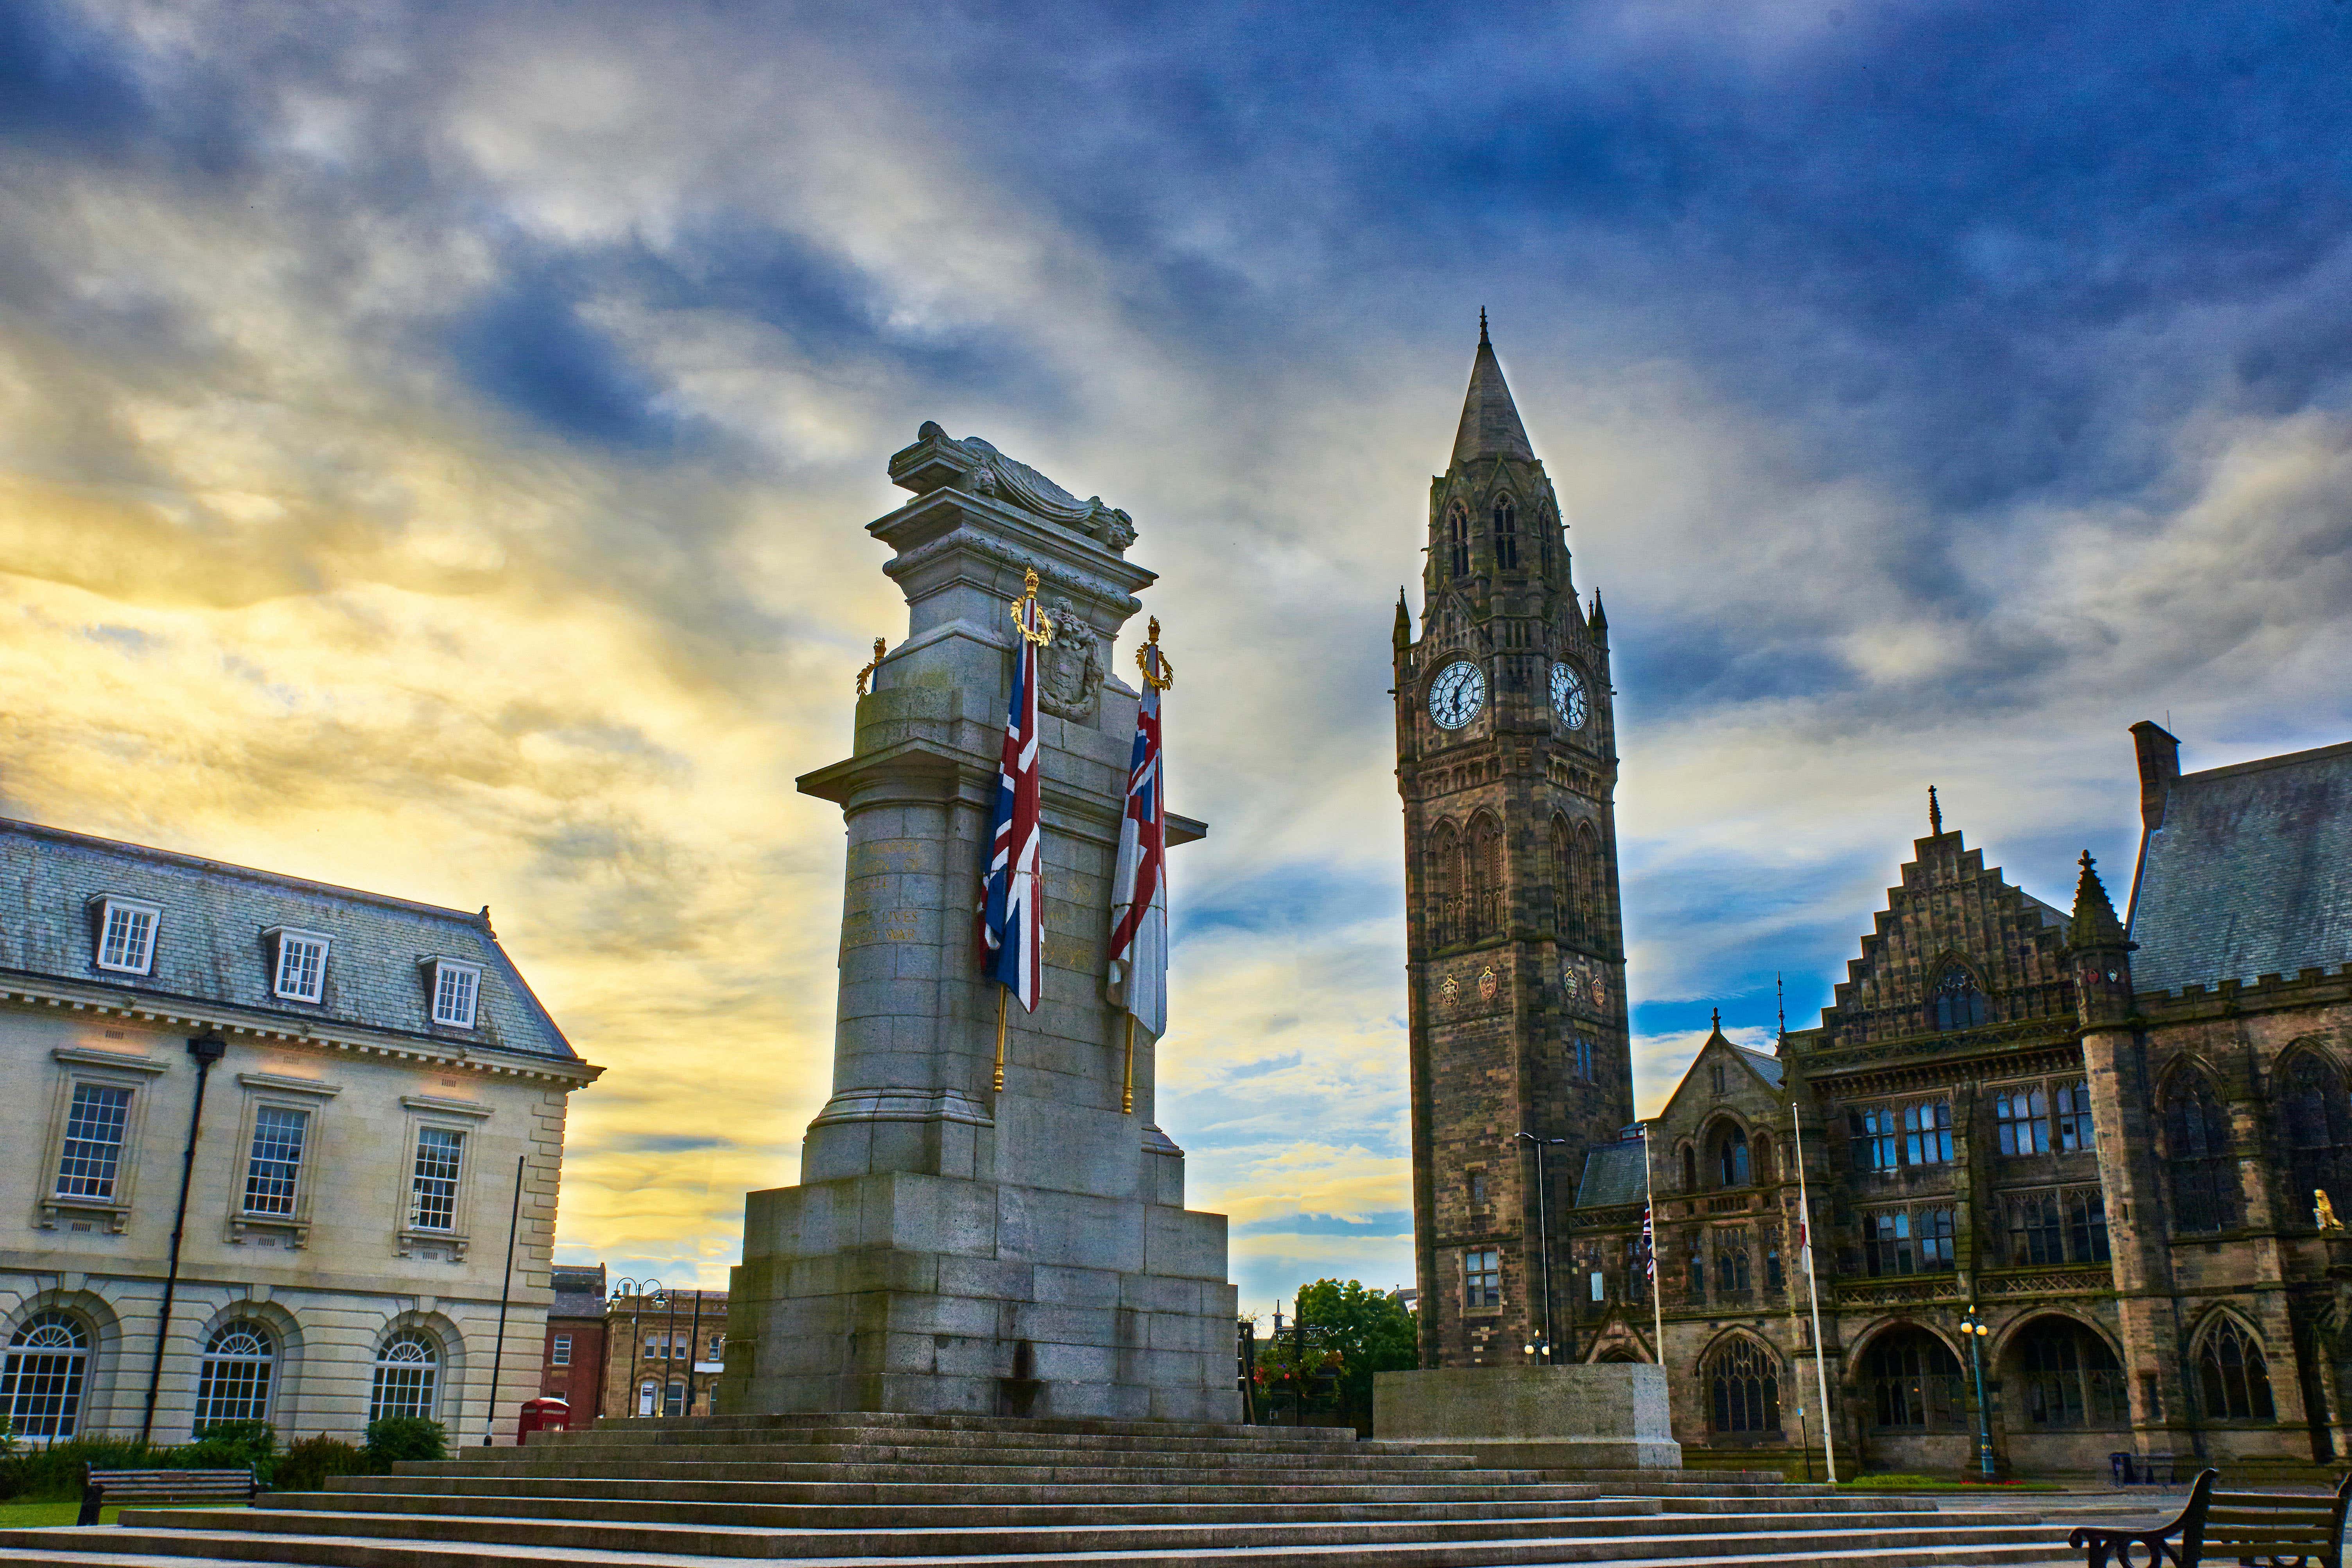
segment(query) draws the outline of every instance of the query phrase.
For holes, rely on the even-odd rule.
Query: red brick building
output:
[[[584,1426],[604,1413],[603,1379],[606,1344],[605,1268],[601,1264],[591,1267],[557,1267],[551,1272],[554,1299],[549,1309],[541,1384],[541,1394],[562,1396],[571,1404],[574,1426]]]

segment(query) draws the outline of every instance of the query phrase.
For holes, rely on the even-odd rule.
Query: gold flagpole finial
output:
[[[861,698],[868,694],[868,679],[877,670],[886,652],[886,640],[878,637],[874,641],[873,658],[856,673],[856,694]]]
[[[1053,619],[1037,603],[1039,581],[1037,571],[1033,567],[1025,570],[1023,595],[1011,606],[1011,615],[1019,636],[1024,639],[1040,647],[1051,644],[1056,629]]]
[[[1166,691],[1173,686],[1173,666],[1160,647],[1160,626],[1155,616],[1149,620],[1146,642],[1136,651],[1136,662],[1143,680],[1154,690]]]

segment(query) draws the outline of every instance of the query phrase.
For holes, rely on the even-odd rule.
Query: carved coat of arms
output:
[[[1053,641],[1039,650],[1040,703],[1049,711],[1066,719],[1092,721],[1105,672],[1102,638],[1082,617],[1066,595],[1054,599],[1046,609],[1055,629]]]

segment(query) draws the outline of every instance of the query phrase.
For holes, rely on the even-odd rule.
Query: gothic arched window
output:
[[[1515,505],[1507,495],[1496,498],[1492,510],[1494,551],[1497,570],[1515,571],[1518,568],[1518,542]]]
[[[1718,1136],[1717,1146],[1716,1172],[1718,1185],[1728,1188],[1748,1186],[1751,1181],[1750,1151],[1746,1132],[1735,1125],[1724,1130]]]
[[[2325,1192],[2339,1215],[2352,1199],[2352,1106],[2347,1106],[2344,1085],[2334,1067],[2307,1050],[2294,1057],[2284,1076],[2283,1114],[2289,1166],[2288,1213],[2294,1222],[2311,1220],[2316,1208],[2315,1192]]]
[[[201,1433],[209,1426],[219,1423],[267,1421],[276,1352],[275,1338],[265,1325],[247,1320],[236,1320],[220,1327],[207,1342],[199,1378],[194,1431]]]
[[[1432,923],[1432,944],[1443,946],[1463,940],[1466,928],[1465,867],[1461,837],[1451,822],[1442,822],[1432,836],[1428,867],[1434,919]]]
[[[1697,1190],[1697,1162],[1696,1150],[1685,1144],[1681,1151],[1684,1190],[1687,1192]]]
[[[1728,1302],[1745,1300],[1752,1289],[1752,1258],[1745,1231],[1723,1231],[1715,1237],[1716,1277],[1719,1301]]]
[[[1701,1371],[1702,1386],[1706,1390],[1712,1431],[1719,1434],[1777,1433],[1780,1426],[1778,1358],[1757,1341],[1742,1336],[1728,1341],[1708,1357]]]
[[[1469,934],[1475,938],[1489,936],[1502,930],[1504,884],[1501,829],[1493,817],[1482,815],[1472,826],[1468,856],[1471,888]]]
[[[85,1391],[90,1335],[79,1319],[52,1309],[34,1314],[11,1336],[0,1378],[0,1418],[18,1436],[64,1440],[75,1436]]]
[[[2123,1385],[2124,1373],[2105,1339],[2072,1319],[2051,1318],[2030,1324],[2019,1336],[2016,1353],[2024,1379],[2023,1418],[2028,1426],[2047,1429],[2115,1425],[2125,1419],[2127,1403]]]
[[[1470,530],[1466,510],[1457,501],[1448,510],[1446,521],[1446,538],[1450,573],[1454,578],[1466,577],[1470,572]]]
[[[1769,1134],[1759,1131],[1752,1141],[1753,1180],[1759,1184],[1769,1184],[1775,1179],[1773,1143]]]
[[[2164,1112],[2166,1162],[2170,1169],[2175,1230],[2185,1234],[2206,1233],[2233,1228],[2241,1222],[2240,1185],[2236,1160],[2231,1153],[2229,1118],[2204,1075],[2192,1069],[2177,1076],[2167,1092]]]
[[[1947,969],[1938,981],[1931,999],[1932,1026],[1939,1031],[1972,1027],[1987,1021],[1986,1000],[1973,975],[1964,966],[1954,964]]]
[[[2263,1353],[2258,1342],[2233,1319],[2224,1318],[2204,1339],[2199,1357],[2199,1380],[2206,1418],[2272,1421],[2276,1415]]]
[[[1598,940],[1612,934],[1612,927],[1605,902],[1605,878],[1598,837],[1590,821],[1580,825],[1576,833],[1577,903],[1589,938]]]
[[[1551,878],[1559,931],[1565,935],[1578,934],[1577,906],[1573,892],[1576,878],[1574,843],[1564,817],[1556,816],[1552,820],[1549,836]]]
[[[1883,1430],[1930,1430],[1957,1428],[1964,1413],[1960,1365],[1948,1349],[1930,1332],[1915,1327],[1891,1330],[1874,1342],[1864,1360],[1864,1383],[1872,1394],[1874,1427]]]

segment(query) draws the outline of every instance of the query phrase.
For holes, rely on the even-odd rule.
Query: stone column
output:
[[[832,1098],[809,1127],[799,1185],[749,1195],[744,1255],[732,1283],[720,1407],[732,1413],[859,1410],[1236,1420],[1233,1353],[1235,1290],[1225,1280],[1224,1218],[1182,1208],[1182,1152],[1154,1124],[1152,1040],[1138,1036],[1133,1112],[1121,1111],[1125,1030],[1103,992],[1111,878],[1138,697],[1111,669],[1113,643],[1153,575],[1123,559],[1134,534],[1124,512],[1076,498],[987,445],[927,426],[889,470],[917,499],[869,525],[909,606],[908,637],[883,660],[858,707],[853,755],[799,780],[802,791],[842,805],[849,838]],[[1045,942],[1042,994],[1034,1013],[1010,1008],[1003,1090],[992,1089],[999,988],[978,971],[974,913],[997,783],[1014,639],[1009,605],[1033,569],[1057,632],[1040,656]],[[1206,829],[1171,815],[1169,843],[1196,840]]]

